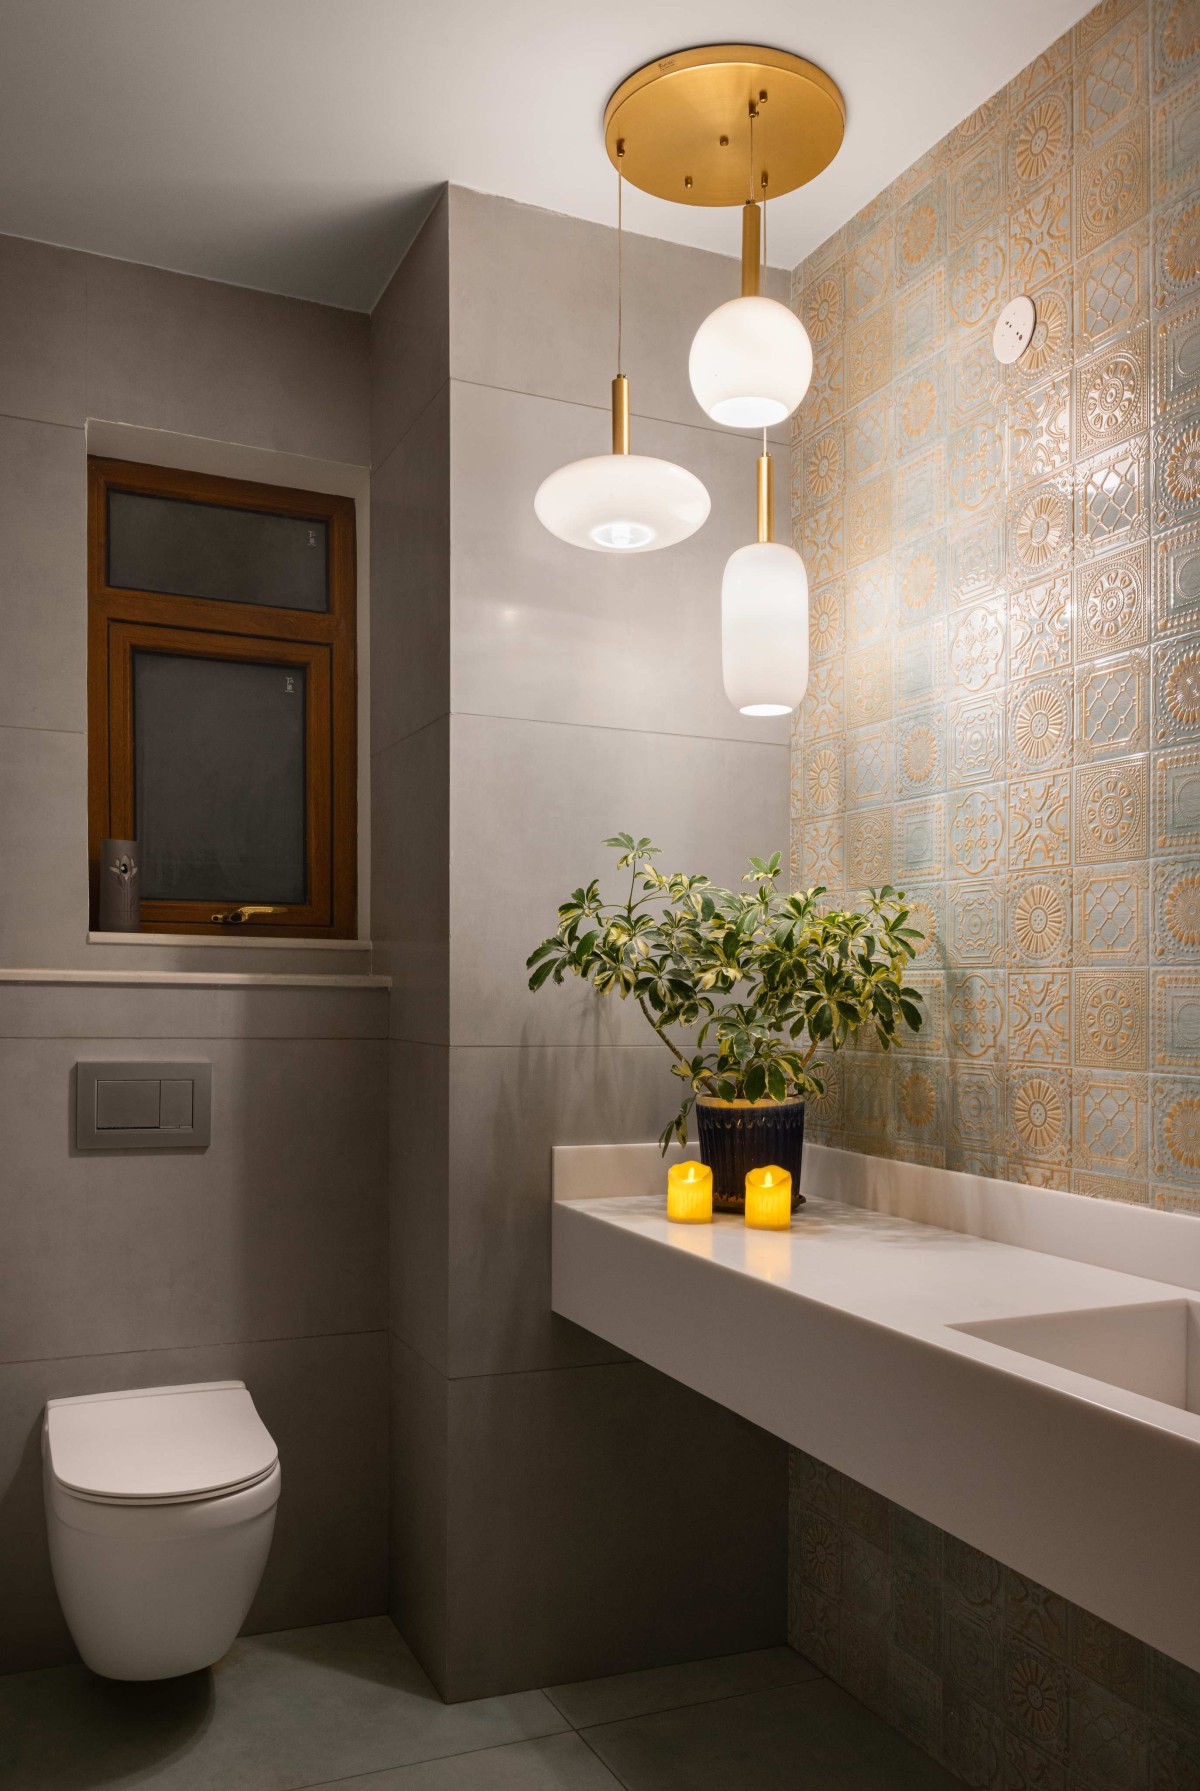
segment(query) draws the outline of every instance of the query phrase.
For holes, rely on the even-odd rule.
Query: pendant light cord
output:
[[[617,375],[622,375],[623,277],[623,172],[621,165],[623,149],[619,149],[617,162],[618,184],[617,268]]]

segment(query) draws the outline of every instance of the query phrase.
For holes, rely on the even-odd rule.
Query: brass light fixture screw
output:
[[[722,135],[719,140],[719,147],[727,147],[729,144],[729,137]]]
[[[691,189],[693,185],[693,180],[691,175],[686,175],[684,183],[686,189]]]

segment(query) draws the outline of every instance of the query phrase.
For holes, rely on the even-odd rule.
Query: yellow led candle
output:
[[[745,1181],[745,1225],[758,1229],[789,1229],[791,1220],[792,1178],[789,1172],[775,1165],[748,1171]]]
[[[667,1215],[671,1222],[696,1224],[710,1223],[712,1219],[712,1170],[704,1164],[694,1161],[686,1161],[668,1167]]]

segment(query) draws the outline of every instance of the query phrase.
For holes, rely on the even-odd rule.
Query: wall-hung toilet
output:
[[[245,1618],[263,1572],[271,1541],[281,1478],[277,1451],[242,1381],[228,1381],[57,1399],[47,1403],[42,1438],[45,1505],[54,1582],[71,1634],[87,1666],[109,1678],[141,1680],[178,1676],[210,1665],[226,1652]]]

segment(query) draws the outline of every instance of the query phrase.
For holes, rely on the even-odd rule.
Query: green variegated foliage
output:
[[[571,974],[588,979],[598,994],[633,998],[676,1060],[672,1071],[688,1086],[678,1113],[661,1135],[663,1150],[674,1136],[687,1143],[688,1117],[697,1095],[753,1101],[823,1095],[818,1054],[839,1050],[860,1027],[872,1025],[882,1049],[890,1049],[903,1027],[918,1031],[922,1023],[920,992],[904,983],[904,973],[923,936],[910,925],[904,894],[888,886],[868,892],[862,910],[820,910],[824,886],[785,896],[776,887],[780,858],[753,859],[743,882],[754,886],[751,894],[720,888],[703,875],[663,874],[652,865],[659,849],[625,833],[603,842],[619,852],[618,867],[631,873],[625,901],[605,902],[596,880],[576,890],[558,909],[558,928],[527,959],[532,990]],[[692,1036],[675,1041],[672,1028]]]

